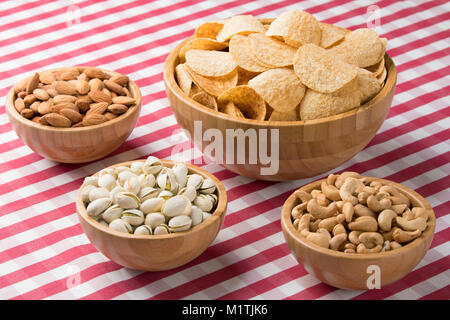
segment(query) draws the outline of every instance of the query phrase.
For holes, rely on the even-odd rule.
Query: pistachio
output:
[[[139,193],[139,197],[141,200],[141,202],[143,202],[149,199],[157,197],[159,193],[159,190],[152,187],[143,187]]]
[[[147,214],[151,212],[156,212],[160,210],[164,202],[164,199],[160,198],[151,198],[147,200],[146,200],[141,204],[140,209],[144,214]]]
[[[157,158],[153,156],[149,156],[143,166],[143,172],[147,174],[158,174],[163,168],[162,162]]]
[[[137,227],[134,232],[135,235],[151,235],[153,234],[152,230],[153,229],[146,225],[140,225],[142,226]]]
[[[103,225],[101,226],[109,227],[109,224],[105,221],[101,219],[97,221],[100,223],[99,224]]]
[[[108,173],[109,174],[105,174],[99,177],[98,181],[98,185],[108,190],[112,190],[116,185],[116,178],[112,175]]]
[[[98,187],[93,189],[89,192],[89,201],[91,202],[98,199],[105,198],[110,198],[110,192],[105,188]]]
[[[144,215],[140,210],[134,209],[127,209],[122,212],[122,216],[121,219],[127,222],[131,225],[134,226],[138,226],[144,223]]]
[[[96,187],[98,187],[98,183],[99,177],[97,176],[89,176],[91,177],[86,177],[84,180],[83,186],[84,185],[92,185]]]
[[[178,195],[182,195],[189,199],[189,201],[193,202],[197,196],[197,190],[192,186],[186,186],[188,187],[183,187],[178,193]]]
[[[126,191],[123,187],[119,186],[115,186],[110,192],[110,198],[114,201],[112,202],[117,203],[117,195],[122,192],[126,192]]]
[[[191,209],[191,213],[192,225],[193,227],[199,224],[203,221],[203,214],[201,209],[195,206],[192,206]]]
[[[106,169],[102,169],[99,173],[99,178],[103,176],[104,175],[109,174],[116,178],[116,174],[114,169],[110,168],[104,168]]]
[[[123,186],[129,179],[135,177],[135,178],[139,177],[132,172],[128,170],[123,170],[125,171],[121,171],[118,175],[118,183]]]
[[[130,168],[131,170],[134,174],[139,175],[143,172],[144,163],[139,161],[136,161],[131,163]]]
[[[168,234],[169,232],[169,228],[166,224],[162,224],[158,226],[154,229],[154,230],[153,234],[155,235]]]
[[[206,197],[210,199],[212,201],[213,205],[213,207],[217,204],[218,200],[218,198],[216,194],[206,194]]]
[[[187,186],[192,186],[196,188],[197,190],[202,186],[203,182],[203,177],[197,174],[193,174],[188,176]]]
[[[213,215],[210,213],[206,212],[202,212],[203,220],[201,221],[204,221],[211,217]]]
[[[124,171],[130,171],[131,173],[131,168],[126,166],[119,166],[115,168],[115,173],[116,171],[117,175]]]
[[[215,191],[216,187],[216,186],[213,180],[209,179],[205,179],[202,184],[200,188],[199,189],[200,192],[206,194],[211,194]]]
[[[213,201],[208,197],[205,195],[202,194],[198,195],[194,201],[194,205],[195,205],[201,209],[203,211],[210,212],[213,207]]]
[[[177,195],[167,200],[163,205],[161,209],[161,211],[165,216],[169,217],[173,217],[181,215],[190,215],[191,213],[191,205],[190,201],[186,197]]]
[[[182,187],[186,186],[188,174],[188,170],[187,165],[179,163],[181,164],[176,164],[172,169],[173,172],[176,178],[178,184]]]
[[[116,202],[121,208],[126,209],[135,209],[139,207],[140,203],[139,199],[135,194],[128,192],[121,192],[116,195]]]
[[[192,224],[192,219],[188,216],[182,215],[184,216],[176,216],[170,219],[168,224],[170,232],[179,232],[186,231],[190,229]]]
[[[173,193],[177,191],[178,189],[178,183],[173,172],[170,168],[166,168],[162,169],[157,178],[156,181],[159,187],[163,190],[167,190],[172,192]]]
[[[102,219],[108,223],[111,223],[113,220],[118,219],[120,218],[124,209],[122,209],[119,205],[115,204],[111,206],[102,213]]]
[[[83,187],[81,191],[81,197],[83,202],[89,202],[89,195],[90,191],[91,191],[96,188],[96,186],[89,184]]]
[[[147,187],[154,187],[156,183],[156,179],[154,175],[142,173],[138,177],[139,182],[142,188]]]
[[[92,217],[97,217],[111,205],[112,201],[108,198],[100,198],[90,202],[86,209],[88,215]]]
[[[109,225],[109,229],[110,228],[117,231],[126,233],[130,233],[132,232],[132,228],[131,225],[121,219],[115,219],[117,220],[113,220]]]
[[[145,224],[153,229],[160,225],[165,223],[165,219],[164,215],[158,212],[154,212],[147,214],[147,216],[145,218]]]
[[[173,196],[173,193],[169,191],[165,190],[161,191],[158,195],[158,198],[163,198],[161,199],[167,200]]]
[[[141,190],[141,186],[137,176],[134,176],[127,179],[123,186],[125,189],[126,190],[136,195],[139,194],[140,190]]]

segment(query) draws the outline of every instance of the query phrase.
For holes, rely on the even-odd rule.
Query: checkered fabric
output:
[[[450,242],[450,179],[449,148],[450,82],[450,5],[446,0],[373,1],[361,0],[355,1],[195,0],[130,0],[120,1],[90,0],[0,1],[0,156],[0,299],[334,299],[450,299]],[[153,155],[162,158],[169,158],[174,146],[184,145],[183,159],[189,162],[195,154],[186,137],[180,134],[165,93],[162,79],[163,61],[176,44],[193,33],[194,28],[203,22],[224,19],[237,14],[251,14],[259,18],[275,17],[284,11],[295,8],[308,11],[322,21],[353,29],[366,26],[370,10],[379,8],[380,24],[374,28],[380,35],[389,39],[387,51],[398,66],[398,82],[392,108],[378,133],[366,148],[334,171],[351,170],[396,181],[414,189],[426,198],[434,208],[437,219],[436,232],[430,249],[416,268],[404,278],[379,290],[357,291],[340,290],[324,284],[306,272],[291,255],[282,235],[279,218],[281,205],[295,189],[320,177],[287,182],[275,183],[252,180],[232,173],[217,165],[204,163],[203,167],[223,181],[229,196],[229,208],[223,227],[213,244],[198,258],[186,265],[171,271],[148,273],[129,270],[108,260],[91,245],[79,225],[75,211],[76,193],[84,177],[112,164]],[[14,83],[34,71],[70,65],[98,66],[129,75],[140,86],[143,96],[143,107],[137,126],[127,141],[107,158],[84,165],[59,164],[43,158],[23,144],[12,129],[5,112],[4,97]]]

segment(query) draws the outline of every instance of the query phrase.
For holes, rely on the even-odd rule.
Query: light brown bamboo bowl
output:
[[[194,165],[186,164],[190,173],[195,173],[213,180],[217,186],[218,203],[211,217],[186,232],[174,233],[163,235],[136,235],[119,232],[102,225],[87,215],[86,208],[81,197],[81,188],[78,193],[76,203],[78,218],[83,229],[90,242],[103,254],[112,261],[128,268],[145,271],[159,271],[172,269],[188,263],[203,253],[216,237],[221,227],[225,217],[227,206],[227,193],[222,183],[212,174]],[[166,167],[172,167],[176,162],[168,160],[161,160]],[[128,166],[132,162],[125,162],[111,166],[111,168],[123,165]]]
[[[389,111],[392,101],[395,89],[397,75],[395,66],[391,58],[386,53],[385,57],[387,72],[387,77],[385,85],[375,97],[360,107],[341,114],[316,120],[298,121],[276,121],[272,122],[244,119],[236,119],[219,112],[210,109],[189,98],[179,87],[174,77],[174,69],[179,62],[178,53],[185,43],[193,38],[189,37],[178,45],[169,55],[165,62],[164,73],[164,81],[168,98],[177,121],[181,127],[189,132],[192,142],[202,151],[208,143],[195,138],[194,131],[194,121],[202,121],[201,137],[208,128],[217,128],[226,138],[225,129],[232,129],[262,129],[279,129],[279,172],[274,175],[261,175],[260,168],[265,166],[260,163],[254,164],[249,164],[249,147],[247,142],[245,150],[245,164],[220,164],[225,168],[238,174],[257,179],[275,181],[294,180],[314,176],[332,170],[351,158],[364,148],[375,135]],[[263,23],[272,21],[265,19]]]
[[[388,180],[369,177],[369,181],[378,180],[384,184],[388,184],[396,187],[411,200],[412,205],[425,208],[429,214],[430,218],[427,224],[427,228],[420,237],[398,249],[381,253],[359,254],[350,254],[323,248],[303,238],[294,227],[291,220],[291,212],[297,201],[296,196],[293,194],[287,199],[282,208],[281,219],[281,225],[286,242],[292,253],[305,270],[323,282],[332,286],[345,289],[367,290],[367,280],[373,273],[367,273],[367,268],[371,265],[379,266],[381,277],[381,287],[389,284],[400,279],[409,273],[422,259],[430,246],[433,238],[436,221],[433,210],[428,202],[416,192],[400,184]],[[310,192],[314,189],[320,189],[321,182],[327,179],[322,179],[303,186],[299,190]]]
[[[136,99],[136,106],[129,108],[127,112],[114,119],[101,124],[87,127],[71,128],[57,128],[38,124],[21,116],[14,107],[15,94],[13,88],[9,92],[6,98],[6,111],[14,130],[23,143],[42,156],[51,160],[64,163],[83,163],[93,161],[101,158],[109,154],[119,147],[128,137],[136,125],[140,112],[142,100],[141,93],[138,86],[134,82],[130,80],[129,85],[131,95]],[[109,70],[101,69],[106,73],[112,75],[118,75],[118,73]]]

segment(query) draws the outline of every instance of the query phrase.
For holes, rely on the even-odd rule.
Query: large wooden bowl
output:
[[[277,174],[271,175],[261,175],[261,167],[267,167],[258,160],[258,164],[252,164],[249,160],[249,142],[245,147],[245,163],[227,163],[219,158],[214,158],[215,162],[220,164],[232,172],[252,178],[274,181],[292,180],[314,176],[332,170],[351,158],[365,147],[375,135],[388,113],[391,106],[396,84],[396,68],[391,58],[386,53],[385,57],[387,73],[387,77],[385,85],[375,97],[360,107],[338,115],[315,120],[285,122],[281,121],[270,122],[246,119],[242,120],[233,118],[208,108],[189,98],[179,87],[174,76],[174,69],[179,62],[178,53],[185,43],[192,39],[192,36],[178,45],[170,54],[166,60],[164,71],[164,81],[168,98],[177,121],[181,127],[189,132],[192,141],[202,152],[210,141],[202,141],[204,132],[211,128],[220,130],[225,141],[226,129],[255,129],[258,133],[260,129],[279,129],[279,169]],[[201,121],[202,129],[195,135],[194,128],[194,121]],[[225,160],[226,150],[224,146],[223,152]],[[270,151],[270,135],[268,141]]]
[[[21,116],[14,107],[15,94],[13,88],[9,92],[6,98],[6,111],[13,128],[23,143],[42,156],[54,161],[66,163],[83,163],[93,161],[102,158],[117,149],[128,137],[136,125],[139,115],[141,107],[142,99],[140,91],[138,87],[134,82],[130,80],[129,85],[130,93],[136,100],[136,106],[129,108],[127,112],[114,119],[98,125],[86,127],[72,128],[57,128],[38,124]],[[112,75],[119,74],[109,70],[101,69],[106,73]]]
[[[222,183],[212,174],[194,165],[186,164],[190,173],[195,173],[211,179],[215,182],[218,192],[218,203],[215,210],[210,218],[194,227],[188,231],[163,235],[136,235],[119,232],[102,225],[87,215],[86,208],[82,200],[80,191],[78,193],[76,203],[77,212],[80,223],[86,235],[92,244],[103,254],[111,260],[123,266],[133,269],[147,271],[161,271],[176,268],[189,262],[203,253],[216,237],[224,220],[227,207],[227,193]],[[163,164],[168,167],[172,167],[177,162],[162,160]],[[115,167],[123,165],[128,166],[132,162],[125,162],[110,167]]]
[[[385,184],[393,185],[410,198],[412,205],[426,208],[430,217],[427,224],[427,228],[420,237],[398,249],[381,253],[361,254],[350,254],[320,247],[300,236],[299,232],[295,229],[291,221],[291,211],[297,202],[297,197],[293,194],[287,199],[282,208],[281,219],[281,225],[286,242],[292,253],[300,264],[310,273],[323,282],[332,286],[345,289],[368,290],[367,280],[374,273],[367,267],[372,266],[379,266],[381,276],[381,287],[389,284],[405,276],[417,265],[424,256],[432,241],[436,222],[434,213],[428,202],[416,192],[400,184],[388,180],[369,177],[369,181],[378,180]],[[314,189],[319,189],[323,179],[306,185],[298,189],[309,192]]]

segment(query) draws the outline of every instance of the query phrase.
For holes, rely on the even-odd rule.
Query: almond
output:
[[[14,91],[16,94],[22,91],[26,91],[26,90],[28,83],[32,76],[30,76],[26,78],[19,81],[14,87]]]
[[[71,84],[75,85],[75,86],[79,94],[84,95],[86,94],[90,91],[90,87],[88,82],[80,80],[72,80],[68,82],[73,83]]]
[[[33,110],[26,108],[24,109],[19,113],[22,115],[22,116],[28,119],[30,119],[34,117],[34,113]]]
[[[107,102],[109,105],[112,101],[111,96],[101,91],[92,91],[87,95],[95,102]]]
[[[79,111],[83,113],[89,110],[90,106],[90,99],[79,98],[76,102],[75,105],[78,107]]]
[[[35,72],[27,84],[26,89],[27,93],[30,94],[37,88],[40,81],[39,80],[39,73]]]
[[[128,97],[132,97],[131,93],[129,91],[126,87],[124,87],[125,95]]]
[[[108,106],[108,111],[109,111],[114,114],[119,115],[125,113],[128,109],[129,108],[125,105],[121,104],[113,104]]]
[[[101,91],[103,88],[103,82],[99,79],[95,79],[97,78],[93,79],[92,79],[88,82],[90,87],[90,91]]]
[[[82,121],[83,118],[81,114],[76,111],[75,111],[72,109],[66,109],[68,108],[60,110],[60,114],[64,116],[69,119],[72,123],[77,123],[81,121]]]
[[[111,76],[110,80],[118,84],[123,87],[127,85],[129,81],[129,77],[125,75],[116,75],[112,77]]]
[[[50,97],[47,91],[46,91],[42,89],[36,89],[33,91],[33,95],[40,100],[44,101],[49,99]]]
[[[32,103],[29,108],[36,114],[40,113],[38,111],[38,109],[39,107],[41,102],[40,101],[36,101]]]
[[[41,103],[40,102],[38,109],[39,114],[44,115],[48,113],[50,113],[52,105],[51,101],[46,101]]]
[[[95,114],[102,114],[106,111],[108,107],[108,103],[104,102],[100,102],[100,103],[91,104],[90,107],[91,108],[87,111],[86,115]]]
[[[96,68],[86,68],[86,69],[84,72],[88,77],[93,78],[97,78],[103,80],[103,79],[107,79],[110,77],[100,69]]]
[[[36,96],[33,95],[33,94],[29,94],[23,99],[25,103],[26,104],[28,105],[31,104],[37,100]]]
[[[83,123],[84,126],[88,126],[100,124],[108,120],[106,118],[104,115],[98,114],[91,114],[86,116],[85,116],[82,123]]]
[[[58,95],[54,97],[53,100],[55,104],[64,103],[75,103],[77,101],[77,97],[76,97],[69,95]]]
[[[75,70],[72,70],[61,73],[60,78],[61,80],[66,81],[72,80],[76,80],[79,75],[80,74],[78,70],[74,69]]]
[[[102,92],[106,94],[111,97],[111,91],[108,89],[104,87],[102,90]]]
[[[118,117],[119,116],[110,112],[108,112],[104,114],[104,115],[107,120],[108,121]]]
[[[22,91],[18,93],[17,96],[18,98],[22,98],[22,99],[27,95],[26,91]]]
[[[118,94],[119,95],[125,95],[125,91],[124,91],[122,86],[115,82],[110,80],[104,80],[104,83],[107,88],[112,91]]]
[[[18,113],[19,111],[19,113],[24,109],[26,108],[25,103],[23,99],[21,98],[17,98],[14,103],[14,106]]]
[[[131,105],[135,103],[135,99],[131,97],[121,96],[117,96],[112,99],[112,101],[114,104],[118,104]]]
[[[76,78],[81,81],[85,81],[87,82],[89,81],[89,77],[84,73],[82,73]]]
[[[56,81],[54,84],[54,86],[57,92],[61,94],[68,95],[76,95],[78,92],[75,86],[72,84],[68,82],[64,81]]]
[[[41,118],[40,116],[39,123],[42,125],[50,125],[50,124],[45,117],[46,116],[42,116]]]
[[[62,127],[66,128],[71,126],[71,121],[66,117],[57,113],[47,113],[43,118],[51,125],[55,127]]]
[[[77,112],[79,112],[79,111],[78,107],[74,104],[73,103],[69,103],[65,102],[67,103],[62,103],[52,106],[51,109],[52,112],[59,112],[63,109],[71,109]]]
[[[44,71],[40,73],[40,75],[39,79],[42,83],[47,84],[52,84],[55,80],[56,82],[56,77],[54,73],[55,72],[49,71]]]
[[[72,125],[72,128],[83,127],[84,127],[84,124],[82,122],[78,122],[78,123]]]
[[[42,117],[38,116],[36,116],[31,119],[33,122],[34,122],[39,124],[40,122],[40,118]]]
[[[54,97],[58,95],[58,92],[52,87],[53,88],[45,89],[48,94],[50,95],[48,96]]]

